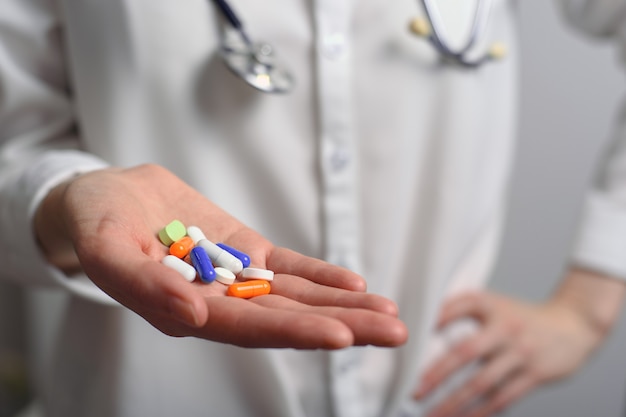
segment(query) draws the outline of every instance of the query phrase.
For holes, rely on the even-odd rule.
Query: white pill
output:
[[[198,244],[199,240],[206,239],[206,237],[200,228],[196,226],[189,226],[187,229],[187,235],[193,240],[194,244]]]
[[[217,267],[215,268],[216,276],[216,280],[221,283],[227,285],[232,285],[234,282],[236,278],[235,274],[227,269],[222,267]]]
[[[246,279],[257,279],[261,280],[272,281],[274,277],[274,271],[257,268],[253,268],[249,267],[242,270],[241,278]]]
[[[177,257],[172,255],[167,255],[162,259],[162,263],[167,266],[175,270],[181,274],[186,280],[190,282],[194,281],[196,275],[196,271],[194,267]]]
[[[235,274],[239,274],[243,269],[243,265],[241,261],[233,255],[206,239],[198,240],[197,246],[204,248],[212,262],[216,266],[225,268]]]

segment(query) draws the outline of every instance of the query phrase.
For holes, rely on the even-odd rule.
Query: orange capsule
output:
[[[231,285],[228,289],[227,294],[230,296],[241,298],[251,298],[257,296],[268,294],[270,293],[271,287],[269,282],[264,280],[249,280],[251,281],[242,282]]]
[[[191,237],[186,236],[173,243],[170,247],[169,253],[181,259],[185,258],[194,246],[194,243]]]

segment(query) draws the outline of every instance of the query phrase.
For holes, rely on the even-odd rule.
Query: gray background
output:
[[[521,133],[517,162],[510,196],[511,206],[507,237],[493,288],[531,300],[541,300],[549,294],[561,275],[580,211],[584,190],[588,186],[599,152],[607,142],[625,89],[624,77],[615,48],[587,38],[572,30],[562,19],[553,1],[520,0],[523,58],[523,83]],[[626,392],[626,313],[625,309],[615,332],[587,366],[573,378],[536,392],[513,408],[506,416],[512,417],[544,416],[557,417],[626,417],[623,409]]]
[[[510,197],[511,211],[508,223],[508,233],[493,287],[499,291],[518,296],[531,301],[538,301],[547,296],[561,275],[581,205],[583,193],[589,182],[598,153],[607,140],[621,97],[625,92],[623,75],[618,67],[615,51],[610,46],[586,39],[570,30],[562,21],[552,1],[521,0],[519,6],[521,10],[522,45],[524,54],[521,138]],[[626,416],[623,409],[626,392],[626,309],[614,334],[589,363],[575,377],[536,392],[513,408],[507,415],[511,417],[545,416],[556,417],[611,417]],[[7,400],[5,381],[9,381],[20,394],[19,377],[23,363],[22,354],[23,339],[22,323],[12,308],[19,303],[20,295],[13,287],[0,282],[0,417],[3,413],[3,402]]]

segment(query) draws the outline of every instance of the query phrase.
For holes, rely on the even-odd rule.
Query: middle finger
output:
[[[406,341],[408,334],[405,325],[397,318],[367,309],[359,308],[347,308],[335,306],[315,306],[304,304],[294,300],[277,295],[269,295],[252,299],[255,304],[278,309],[282,311],[313,314],[337,320],[347,326],[353,332],[355,345],[372,345],[390,347],[401,345]]]
[[[354,291],[322,285],[316,283],[304,278],[292,275],[281,274],[277,274],[272,284],[272,294],[278,294],[302,303],[314,306],[336,306],[352,308],[359,308],[371,310],[394,316],[397,316],[397,308],[392,301],[378,295]]]

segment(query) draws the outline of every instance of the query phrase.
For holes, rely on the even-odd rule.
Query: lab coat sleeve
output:
[[[626,0],[560,0],[559,2],[566,17],[573,25],[589,34],[596,36],[613,36],[618,32],[624,30],[624,22],[626,11]]]
[[[611,144],[603,153],[593,185],[586,199],[579,231],[572,253],[573,264],[594,270],[618,278],[626,280],[626,113],[622,112]],[[615,40],[621,49],[624,58],[626,49],[626,0],[560,0],[567,19],[578,28],[591,35],[605,37]]]
[[[32,220],[35,210],[51,188],[74,175],[106,167],[107,163],[80,150],[80,141],[77,130],[62,46],[62,33],[55,2],[44,0],[3,0],[0,13],[0,268],[0,278],[14,280],[21,284],[64,287],[75,293],[100,301],[111,302],[109,298],[85,277],[68,277],[47,263],[39,249],[32,228]]]

